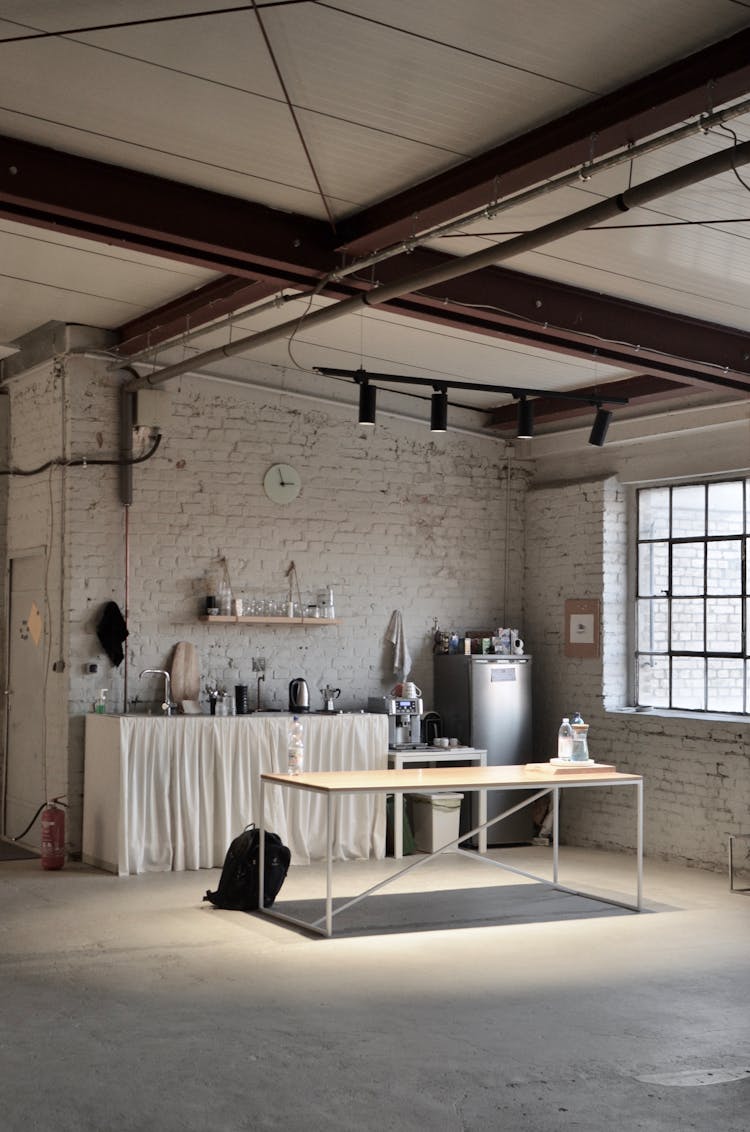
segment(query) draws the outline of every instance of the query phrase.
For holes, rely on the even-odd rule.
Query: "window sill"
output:
[[[660,708],[648,708],[621,707],[607,709],[608,714],[634,715],[639,717],[650,718],[680,719],[701,722],[699,721],[750,725],[750,716],[739,714],[712,712],[695,712],[683,710]]]

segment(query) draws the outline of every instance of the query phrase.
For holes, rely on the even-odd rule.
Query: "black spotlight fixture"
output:
[[[517,439],[531,439],[534,435],[534,411],[533,402],[528,401],[526,397],[522,396],[519,400],[518,404],[517,421]]]
[[[359,384],[359,403],[358,424],[362,426],[374,426],[376,422],[376,396],[377,390],[375,386],[370,385],[367,380],[362,380]]]
[[[443,433],[447,431],[447,421],[448,399],[447,390],[443,387],[433,387],[437,390],[433,394],[431,400],[431,418],[430,431]]]
[[[604,444],[606,436],[612,416],[612,411],[604,409],[599,403],[597,410],[593,426],[590,434],[588,443],[592,445],[602,447]]]

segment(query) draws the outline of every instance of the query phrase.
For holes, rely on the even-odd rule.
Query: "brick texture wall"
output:
[[[726,868],[727,834],[747,830],[750,807],[750,742],[747,723],[718,722],[709,719],[664,717],[621,711],[627,702],[627,542],[626,499],[615,477],[602,480],[530,488],[527,498],[526,634],[535,657],[536,731],[540,758],[553,751],[560,717],[578,709],[590,725],[589,744],[592,757],[615,764],[621,770],[645,775],[645,853],[707,868]],[[562,838],[574,844],[617,848],[634,846],[633,798],[629,791],[580,791],[566,794]],[[563,614],[565,598],[599,598],[602,602],[602,656],[596,660],[564,657]]]
[[[519,623],[522,608],[525,471],[506,465],[504,446],[495,439],[451,432],[435,438],[427,427],[380,414],[374,431],[359,429],[350,410],[193,378],[170,390],[170,411],[158,453],[133,469],[134,500],[127,510],[119,503],[118,468],[89,465],[51,473],[56,483],[64,483],[66,678],[68,722],[54,735],[51,759],[69,787],[71,850],[80,848],[84,716],[104,686],[112,712],[137,699],[139,709],[160,710],[161,682],[138,674],[144,668],[168,668],[177,641],[193,642],[199,653],[202,683],[249,684],[251,707],[257,702],[253,658],[266,659],[263,706],[287,709],[289,679],[302,675],[310,684],[312,707],[323,706],[319,690],[326,684],[342,688],[338,705],[346,709],[366,708],[368,696],[384,694],[395,684],[392,647],[383,638],[393,609],[401,609],[413,665],[411,676],[423,689],[426,707],[432,707],[432,624],[459,630]],[[208,625],[199,621],[207,593],[215,589],[222,556],[227,560],[235,594],[281,598],[286,594],[285,570],[295,561],[305,602],[329,583],[333,588],[338,626],[312,628]],[[105,459],[117,454],[119,386],[103,362],[82,357],[64,359],[65,420],[71,455]],[[106,601],[126,609],[126,579],[129,633],[124,664],[114,668],[96,638],[96,624]],[[50,522],[47,480],[24,483],[11,523],[45,531]],[[261,484],[268,466],[276,462],[290,463],[301,473],[303,488],[295,502],[282,507],[268,501]],[[31,436],[47,436],[47,449],[60,450],[60,398],[49,421],[20,416],[13,443],[33,462]],[[40,411],[50,400],[51,372],[16,382],[14,397]],[[48,600],[59,608],[59,583],[53,582]],[[512,552],[505,569],[506,532]]]

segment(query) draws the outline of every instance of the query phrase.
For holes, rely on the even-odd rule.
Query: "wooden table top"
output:
[[[413,768],[361,771],[312,772],[295,775],[272,773],[260,774],[263,781],[324,793],[351,793],[373,791],[396,792],[421,792],[508,788],[523,788],[530,789],[571,785],[603,785],[642,781],[642,776],[609,769],[583,768],[579,771],[566,770],[564,774],[557,773],[547,764],[500,766],[454,766],[434,768]]]

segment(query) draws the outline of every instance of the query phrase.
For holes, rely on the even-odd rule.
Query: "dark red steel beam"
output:
[[[576,390],[577,395],[595,398],[599,396],[622,397],[628,398],[629,406],[646,404],[685,394],[685,385],[662,378],[644,375]],[[566,401],[551,394],[547,397],[533,398],[535,423],[550,423],[582,416],[591,416],[591,407]],[[517,405],[514,401],[492,411],[488,428],[504,431],[514,429],[517,424]]]
[[[156,346],[265,298],[278,291],[278,283],[224,276],[213,281],[122,325],[119,330],[118,354],[128,356]]]
[[[258,266],[281,271],[299,285],[306,285],[330,269],[333,262],[330,227],[324,223],[236,198],[25,142],[18,139],[0,136],[0,217],[206,267],[216,271],[256,278]]]
[[[640,372],[648,368],[683,381],[726,374],[750,382],[750,341],[745,331],[696,319],[496,266],[463,276],[417,294],[406,295],[382,307],[460,328],[614,364]],[[420,271],[443,262],[446,257],[428,249],[417,249],[408,257],[409,271]],[[377,266],[378,283],[387,284],[404,270],[397,260],[386,260]]]
[[[750,89],[750,27],[686,58],[665,67],[463,163],[364,210],[338,225],[340,248],[352,255],[363,255],[413,237],[414,232],[438,225],[481,207],[500,196],[508,196],[644,138],[747,94]]]
[[[503,267],[493,267],[456,279],[419,294],[404,295],[382,305],[382,309],[432,323],[625,368],[640,373],[647,369],[678,381],[697,382],[720,375],[750,384],[750,346],[745,332],[512,271]],[[253,285],[242,279],[217,281],[120,328],[123,354],[158,344],[295,283],[277,271]],[[319,292],[327,298],[344,299],[371,286],[351,278],[325,284]],[[421,270],[443,261],[445,257],[427,249],[417,249],[409,258],[410,270]],[[399,276],[399,262],[391,259],[378,266],[378,282],[384,284]]]

